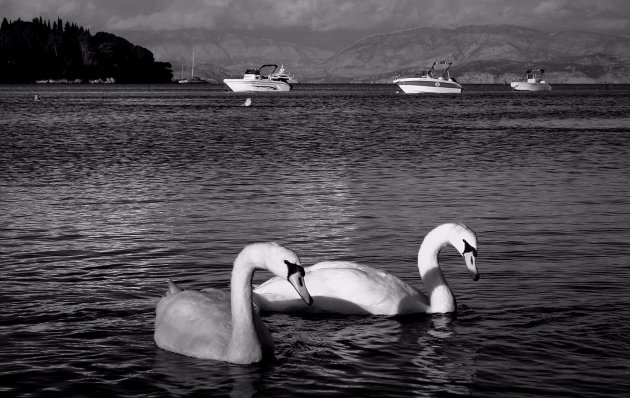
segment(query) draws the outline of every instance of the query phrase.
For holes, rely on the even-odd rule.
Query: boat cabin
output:
[[[542,78],[544,73],[544,69],[540,68],[542,69],[533,69],[535,70],[530,69],[525,72],[525,75],[524,80],[529,83],[537,83],[539,82],[544,83],[544,81]]]

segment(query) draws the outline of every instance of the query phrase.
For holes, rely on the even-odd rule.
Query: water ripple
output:
[[[0,393],[21,396],[288,396],[567,396],[627,396],[630,355],[630,302],[629,277],[630,204],[627,87],[561,87],[541,96],[510,92],[502,86],[475,87],[458,97],[397,95],[390,85],[303,86],[285,96],[256,95],[251,108],[240,107],[243,97],[214,87],[38,86],[43,101],[32,102],[32,86],[4,87],[0,95],[0,263],[4,279],[0,325]],[[241,247],[253,241],[278,241],[297,251],[305,265],[332,259],[358,261],[391,272],[422,290],[416,256],[423,237],[432,227],[447,221],[465,222],[477,231],[481,280],[472,282],[458,253],[448,246],[439,254],[443,271],[458,301],[458,314],[449,316],[359,317],[264,315],[277,347],[275,360],[246,367],[185,357],[159,350],[153,342],[154,308],[171,278],[186,288],[228,288],[232,263]],[[253,281],[259,283],[271,275],[259,271]]]

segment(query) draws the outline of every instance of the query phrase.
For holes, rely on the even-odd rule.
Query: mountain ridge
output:
[[[414,72],[440,59],[453,60],[453,73],[461,83],[503,82],[521,77],[525,70],[532,67],[544,67],[548,81],[560,83],[630,83],[630,38],[605,34],[576,31],[547,32],[515,25],[471,25],[449,28],[416,27],[387,33],[371,34],[335,51],[327,47],[305,46],[289,37],[279,40],[234,33],[219,34],[209,31],[195,32],[196,38],[190,37],[190,32],[183,34],[177,42],[177,32],[170,32],[170,41],[160,39],[164,35],[153,31],[148,42],[139,33],[131,34],[133,41],[145,46],[160,58],[173,63],[175,72],[184,60],[183,55],[195,52],[196,60],[195,70],[202,74],[207,69],[212,78],[219,80],[227,76],[240,76],[247,67],[255,67],[265,63],[282,64],[302,82],[391,82],[394,76]],[[224,53],[221,57],[216,56],[214,45],[220,47]]]
[[[619,77],[629,77],[630,39],[606,35],[569,32],[545,32],[507,25],[481,25],[447,29],[425,28],[409,29],[388,34],[371,36],[336,54],[322,64],[330,74],[351,79],[373,79],[384,74],[405,74],[421,67],[428,66],[435,60],[446,59],[453,61],[453,71],[461,74],[486,72],[478,67],[486,63],[512,64],[519,69],[512,72],[518,75],[534,65],[539,65],[559,76],[569,70],[576,73],[576,77],[583,81],[585,76],[595,80],[605,75],[589,76],[584,70],[602,56],[606,59],[606,64],[625,69]],[[503,70],[495,77],[500,80],[507,70]],[[547,66],[552,64],[560,69],[552,69]],[[462,82],[473,82],[464,77]],[[371,65],[371,70],[365,66]]]

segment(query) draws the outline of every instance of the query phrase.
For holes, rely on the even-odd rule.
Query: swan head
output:
[[[474,281],[477,281],[480,277],[476,264],[477,250],[477,239],[476,234],[473,230],[462,224],[454,224],[450,240],[450,242],[465,259],[466,266]]]
[[[281,245],[274,243],[270,243],[265,258],[265,268],[272,272],[277,276],[288,280],[300,296],[308,305],[312,304],[313,300],[306,287],[304,278],[305,272],[300,260],[297,254],[291,250]]]
[[[305,285],[304,279],[305,273],[304,268],[300,265],[296,263],[293,263],[285,259],[284,262],[287,266],[287,279],[295,289],[302,299],[309,305],[313,304],[313,300],[308,291]]]

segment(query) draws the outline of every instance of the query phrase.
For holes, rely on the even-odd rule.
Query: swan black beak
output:
[[[304,302],[310,306],[313,302],[313,300],[305,285],[304,281],[304,277],[305,273],[303,267],[298,266],[296,272],[291,273],[287,279],[295,289],[300,296],[304,301]]]
[[[471,276],[474,281],[478,281],[480,279],[480,275],[477,269],[476,264],[476,256],[471,252],[467,252],[463,254],[463,256],[465,260],[467,268],[468,269]]]

